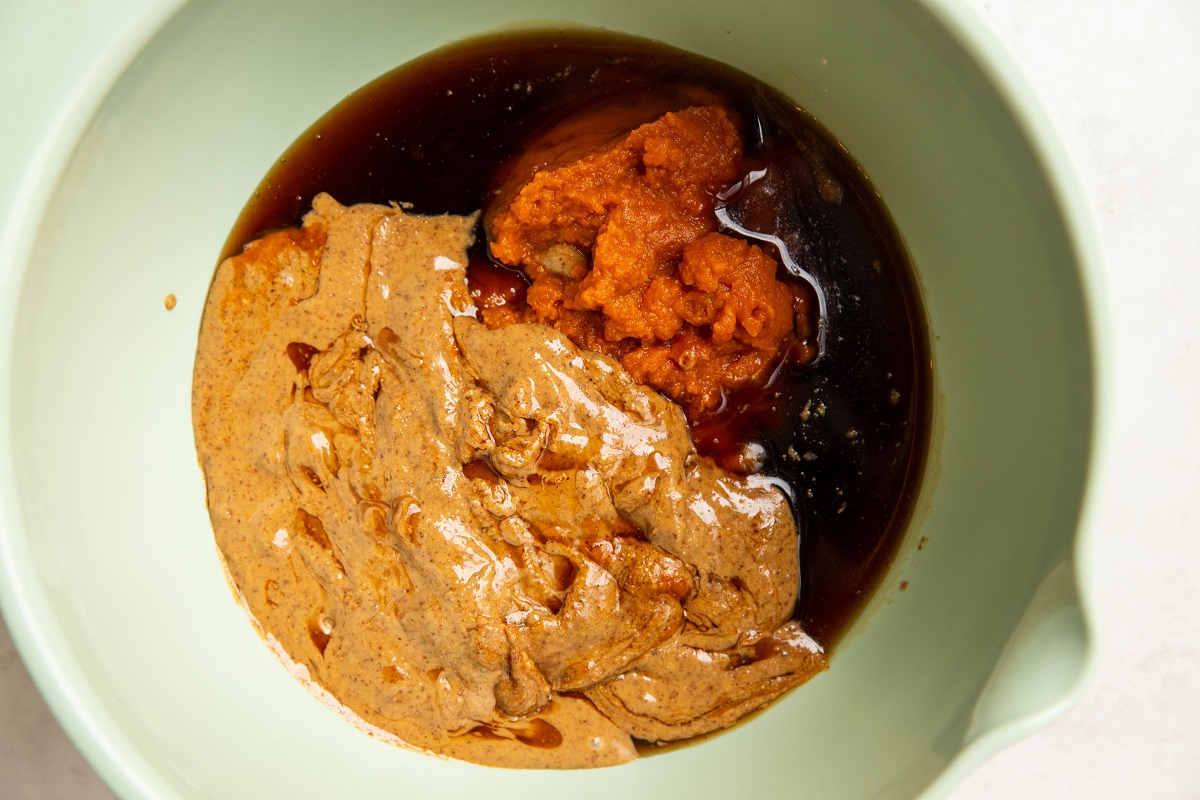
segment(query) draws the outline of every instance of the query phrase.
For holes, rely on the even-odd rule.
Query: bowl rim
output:
[[[1067,147],[1059,122],[1020,64],[1011,43],[990,18],[972,4],[953,0],[918,0],[965,50],[997,93],[1041,169],[1059,212],[1078,278],[1088,338],[1092,386],[1091,425],[1085,480],[1079,507],[1070,563],[1083,629],[1084,649],[1079,670],[1071,684],[1055,701],[983,731],[967,742],[920,796],[926,800],[943,797],[994,754],[1060,719],[1077,703],[1096,673],[1098,659],[1094,553],[1104,480],[1109,468],[1114,415],[1113,325],[1105,278],[1106,259],[1092,198],[1084,191],[1075,157]]]
[[[968,741],[919,796],[923,798],[944,797],[974,769],[1002,749],[1050,724],[1075,704],[1095,673],[1097,659],[1093,552],[1102,485],[1110,458],[1113,406],[1112,324],[1104,277],[1104,255],[1091,200],[1082,189],[1076,164],[1047,105],[1024,73],[1007,40],[983,11],[962,0],[903,0],[927,12],[970,57],[998,95],[1039,166],[1059,212],[1081,290],[1092,368],[1091,434],[1071,560],[1085,634],[1085,648],[1080,672],[1067,690],[1054,702],[984,731]],[[16,496],[11,436],[11,392],[0,390],[0,608],[17,649],[44,699],[69,737],[112,790],[126,798],[177,797],[155,767],[119,731],[70,657],[61,633],[50,623],[47,598],[35,582],[24,580],[31,555],[18,532],[24,528]],[[80,79],[59,97],[54,113],[12,183],[11,204],[0,230],[0,385],[11,373],[17,302],[24,271],[44,212],[85,128],[121,77],[143,49],[190,0],[124,0],[132,16],[115,41],[74,65]],[[45,19],[54,15],[54,2],[41,5]]]
[[[119,80],[142,50],[189,0],[125,0],[126,7],[112,9],[112,13],[129,12],[129,22],[110,43],[85,54],[72,66],[77,80],[62,89],[32,152],[23,153],[25,167],[15,175],[6,218],[0,219],[0,611],[24,665],[53,715],[81,754],[115,794],[124,798],[168,798],[176,796],[154,768],[118,730],[91,688],[78,679],[79,667],[70,657],[59,629],[45,624],[48,614],[46,594],[33,582],[24,579],[31,556],[22,536],[13,534],[25,527],[14,491],[16,470],[13,462],[11,395],[9,387],[18,303],[24,273],[40,224],[54,192],[86,127]],[[67,2],[51,0],[38,6],[42,21],[65,17]],[[31,51],[39,42],[34,36],[13,48]]]

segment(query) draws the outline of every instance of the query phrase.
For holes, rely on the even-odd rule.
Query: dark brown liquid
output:
[[[270,171],[238,219],[224,250],[227,256],[266,231],[296,225],[322,190],[342,203],[408,201],[417,213],[472,213],[491,202],[495,172],[533,136],[577,110],[609,98],[703,86],[740,115],[746,142],[746,169],[765,169],[767,178],[752,187],[754,212],[743,216],[745,227],[780,238],[797,264],[816,278],[829,301],[826,350],[816,363],[800,367],[784,363],[769,387],[730,394],[723,411],[693,424],[692,437],[699,451],[736,470],[749,443],[766,452],[764,472],[788,487],[800,529],[802,585],[795,615],[820,643],[832,645],[868,599],[892,559],[912,509],[928,446],[930,368],[927,333],[911,270],[887,214],[859,168],[825,130],[777,92],[726,66],[650,42],[616,35],[576,32],[538,32],[489,37],[451,46],[402,67],[359,89],[308,130]],[[523,303],[522,277],[490,263],[482,231],[468,274],[477,301]],[[828,178],[843,190],[840,202],[831,202]]]
[[[467,735],[493,740],[515,740],[527,745],[543,749],[554,749],[562,744],[562,735],[552,724],[540,718],[535,717],[523,723],[516,723],[503,727],[488,725],[478,725],[467,731]]]

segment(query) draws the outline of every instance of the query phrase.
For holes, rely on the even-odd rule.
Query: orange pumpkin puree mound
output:
[[[510,202],[489,212],[492,256],[502,263],[522,269],[531,280],[525,309],[517,311],[510,306],[483,309],[483,322],[493,328],[530,320],[552,325],[580,347],[616,357],[636,380],[654,387],[683,406],[692,419],[717,408],[728,391],[763,384],[786,347],[796,339],[797,319],[806,335],[808,295],[776,278],[777,261],[759,246],[716,232],[715,196],[738,178],[744,145],[731,114],[719,105],[704,105],[670,113],[537,172],[516,192],[500,192]]]

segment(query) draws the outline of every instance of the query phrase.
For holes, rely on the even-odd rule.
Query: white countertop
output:
[[[1079,705],[1057,724],[994,757],[953,793],[955,800],[1006,798],[1200,798],[1200,497],[1200,24],[1199,0],[970,0],[982,9],[1009,41],[1059,125],[1094,204],[1108,254],[1108,284],[1116,326],[1117,428],[1094,555],[1100,662],[1094,680]],[[36,692],[4,628],[0,625],[0,794],[12,800],[55,798],[95,799],[113,797],[67,739]]]

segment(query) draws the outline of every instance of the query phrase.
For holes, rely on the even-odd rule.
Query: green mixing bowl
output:
[[[952,0],[698,0],[689,3],[589,0],[267,2],[126,0],[119,7],[139,22],[78,70],[32,160],[0,172],[21,178],[0,242],[0,567],[3,610],[29,668],[68,732],[117,792],[128,797],[528,797],[795,796],[829,798],[941,796],[982,758],[1060,714],[1078,694],[1091,654],[1082,554],[1106,415],[1106,332],[1095,234],[1058,139],[1015,67],[975,12]],[[749,722],[711,740],[610,770],[571,773],[495,770],[423,756],[371,740],[312,699],[264,646],[229,593],[213,543],[190,429],[190,376],[200,314],[216,257],[234,219],[261,176],[297,135],[353,89],[428,49],[484,31],[555,24],[598,26],[657,39],[729,63],[779,88],[817,116],[862,164],[890,209],[918,270],[933,337],[936,411],[931,459],[912,528],[886,581],[836,653],[832,669]],[[90,16],[67,14],[53,28],[77,32]],[[180,298],[172,313],[162,307],[168,291]]]

